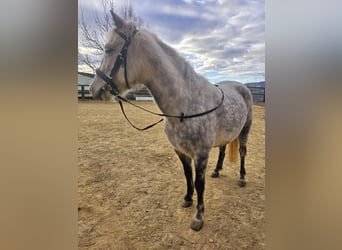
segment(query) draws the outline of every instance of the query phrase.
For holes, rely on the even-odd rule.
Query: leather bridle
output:
[[[222,89],[218,88],[221,93],[221,99],[219,103],[213,108],[203,112],[194,114],[186,115],[183,112],[179,115],[173,115],[157,113],[150,111],[139,106],[131,102],[125,98],[119,95],[119,90],[117,86],[113,80],[113,76],[117,73],[121,65],[124,69],[124,73],[125,81],[127,89],[130,89],[127,76],[127,54],[128,48],[132,40],[138,31],[135,29],[133,33],[132,38],[127,36],[123,33],[117,30],[116,32],[121,38],[125,40],[124,44],[114,63],[114,65],[109,76],[108,76],[102,71],[98,68],[96,71],[96,75],[98,76],[111,87],[110,91],[117,99],[120,105],[121,110],[124,116],[131,126],[136,129],[141,131],[146,130],[150,128],[163,121],[162,119],[144,128],[139,128],[134,125],[128,118],[124,110],[123,103],[121,102],[125,102],[130,104],[145,111],[158,116],[172,118],[176,118],[180,119],[180,123],[184,121],[184,119],[193,118],[205,115],[210,113],[214,111],[220,107],[223,103],[224,99],[224,93]],[[217,85],[214,86],[218,87]]]
[[[127,37],[123,32],[117,31],[116,32],[121,38],[125,40],[125,42],[119,54],[118,54],[113,67],[109,76],[109,77],[102,71],[98,68],[97,70],[96,68],[96,74],[111,87],[111,92],[114,96],[118,96],[119,94],[119,90],[117,86],[114,82],[113,80],[113,76],[117,73],[121,65],[124,69],[124,72],[125,82],[128,90],[130,88],[128,83],[127,74],[127,69],[126,65],[127,61],[127,54],[128,48],[131,42],[131,37]],[[138,31],[138,30],[135,29],[133,33],[132,38],[134,38],[134,37]]]

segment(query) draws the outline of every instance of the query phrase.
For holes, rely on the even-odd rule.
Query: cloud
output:
[[[93,54],[93,55],[98,53],[99,52],[95,49],[90,48],[81,46],[78,47],[78,52],[82,54]]]
[[[251,0],[245,1],[206,1],[184,0],[182,1],[163,1],[153,2],[154,7],[145,9],[149,1],[143,1],[146,3],[139,10],[146,18],[151,30],[187,58],[187,59],[194,67],[196,71],[204,75],[209,76],[208,72],[218,72],[217,76],[222,74],[229,79],[229,76],[250,76],[254,74],[259,77],[264,75],[265,46],[264,39],[265,28],[264,25],[264,2]],[[191,54],[193,58],[189,57]]]
[[[241,79],[264,78],[265,58],[265,46],[264,37],[265,29],[264,25],[265,21],[264,1],[254,0],[234,0],[230,1],[220,0],[212,0],[208,1],[200,0],[171,0],[157,1],[147,0],[143,1],[137,0],[131,0],[133,7],[137,15],[143,19],[149,30],[153,32],[165,42],[174,48],[192,64],[197,72],[207,77],[211,80],[234,78],[239,76]],[[80,4],[86,3],[85,8],[91,6],[94,1],[86,0],[80,0]]]

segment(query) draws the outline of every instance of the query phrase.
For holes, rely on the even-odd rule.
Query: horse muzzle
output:
[[[96,75],[104,81],[104,82],[108,84],[104,87],[107,88],[104,90],[109,90],[111,94],[115,96],[119,95],[119,90],[115,83],[114,82],[111,76],[109,77],[103,72],[99,69],[96,69]]]
[[[112,95],[111,94],[111,87],[107,85],[104,86],[99,90],[94,93],[92,90],[91,92],[93,99],[98,100],[110,100]]]
[[[99,97],[102,91],[104,91],[104,89],[103,89],[105,85],[106,84],[97,82],[94,80],[91,84],[89,88],[90,93],[94,99],[99,99]]]

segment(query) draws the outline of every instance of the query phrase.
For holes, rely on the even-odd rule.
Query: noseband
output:
[[[114,96],[118,96],[119,95],[119,91],[117,86],[114,82],[112,77],[116,74],[120,67],[121,65],[124,69],[124,72],[125,82],[128,89],[129,89],[129,86],[127,76],[127,69],[126,65],[127,59],[127,51],[129,46],[131,42],[131,37],[127,37],[123,32],[117,31],[116,32],[121,38],[125,40],[125,43],[117,57],[114,63],[114,65],[109,76],[109,77],[102,71],[98,68],[97,70],[96,68],[96,75],[97,75],[111,87],[111,92]],[[133,36],[133,39],[135,35],[138,31],[138,30],[134,30],[132,38]]]

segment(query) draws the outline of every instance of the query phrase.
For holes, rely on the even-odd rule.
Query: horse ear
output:
[[[110,10],[110,12],[111,14],[116,27],[120,29],[121,28],[127,23],[123,20],[123,19],[113,12],[113,10]]]

